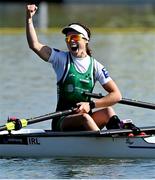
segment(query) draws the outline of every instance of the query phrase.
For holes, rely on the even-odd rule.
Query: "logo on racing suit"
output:
[[[108,78],[109,76],[109,75],[108,71],[104,68],[103,67],[102,71],[104,75],[105,78]]]

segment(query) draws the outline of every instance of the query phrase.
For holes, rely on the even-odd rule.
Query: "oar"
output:
[[[139,101],[131,99],[122,98],[122,100],[117,103],[128,105],[133,106],[134,106],[138,107],[151,109],[155,110],[155,104],[146,102]],[[105,97],[100,93],[98,94],[94,93],[84,92],[84,95],[94,98],[100,98]]]
[[[76,110],[73,107],[72,109],[61,111],[51,113],[36,117],[28,119],[21,119],[19,120],[21,124],[22,128],[27,126],[28,125],[36,123],[41,122],[48,120],[49,120],[56,117],[68,115],[72,113],[72,112]],[[10,121],[12,122],[9,122],[4,125],[0,126],[0,131],[6,130],[11,131],[11,130],[15,130],[15,124],[16,122],[14,121]]]

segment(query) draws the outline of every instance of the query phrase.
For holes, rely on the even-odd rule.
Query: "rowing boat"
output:
[[[21,129],[17,131],[12,130],[11,133],[5,130],[0,132],[0,157],[3,158],[13,157],[40,158],[46,158],[62,156],[65,157],[91,157],[114,158],[155,158],[155,127],[141,127],[140,130],[145,133],[137,135],[132,135],[132,130],[128,129],[106,130],[102,130],[99,132],[88,131],[72,132],[55,132],[51,130],[35,129]]]
[[[32,124],[45,121],[50,120],[56,117],[65,116],[73,113],[76,109],[72,108],[67,110],[45,114],[40,116],[27,119],[9,118],[6,124],[0,126],[0,158],[16,157],[39,158],[47,158],[59,156],[68,157],[91,157],[114,158],[155,158],[155,126],[151,127],[145,127],[137,128],[136,130],[131,128],[119,129],[103,130],[95,132],[96,131],[62,132],[55,132],[51,130],[35,129],[29,129],[23,128]],[[123,98],[119,103],[128,105],[133,106],[155,110],[155,104],[129,99]],[[99,98],[103,97],[102,94],[90,93],[85,93],[85,95],[95,98]],[[127,120],[127,124],[132,122],[128,121]]]

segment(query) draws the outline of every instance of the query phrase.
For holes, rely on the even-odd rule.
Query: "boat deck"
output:
[[[22,130],[14,131],[14,130],[9,133],[8,131],[1,131],[0,133],[0,137],[3,136],[28,136],[30,137],[36,135],[34,136],[43,137],[47,137],[45,136],[52,137],[59,137],[63,136],[64,137],[73,136],[82,137],[80,136],[91,137],[104,137],[123,136],[127,136],[128,134],[134,132],[130,129],[113,129],[109,130],[93,131],[78,131],[60,132],[50,130],[36,129],[20,129]],[[150,126],[146,127],[140,127],[140,131],[146,133],[146,135],[150,135],[155,134],[155,126]]]

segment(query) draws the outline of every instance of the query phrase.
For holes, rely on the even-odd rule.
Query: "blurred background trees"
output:
[[[154,28],[155,26],[155,0],[95,0],[97,1],[91,0],[57,0],[35,1],[19,1],[21,0],[11,1],[7,0],[4,2],[0,2],[0,27],[25,27],[25,5],[28,3],[36,3],[39,7],[35,21],[36,26],[40,27],[51,28],[57,28],[62,27],[71,22],[81,22],[86,24],[90,27],[109,28],[124,28],[128,27],[139,28],[139,27]]]

